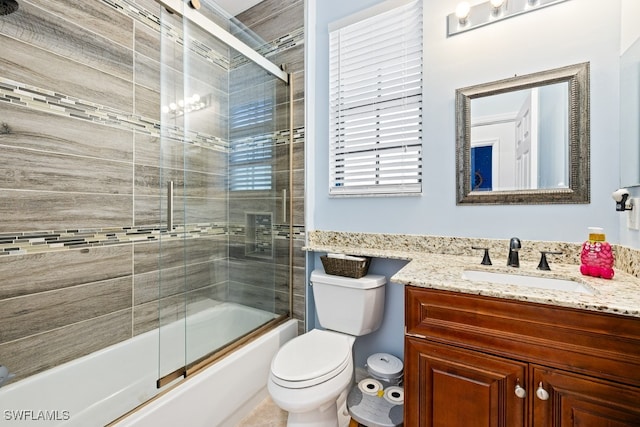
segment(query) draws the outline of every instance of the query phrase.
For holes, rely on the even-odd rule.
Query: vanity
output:
[[[455,426],[470,425],[503,426],[640,426],[640,319],[541,304],[407,286],[406,290],[405,387],[405,424],[412,426]]]
[[[596,279],[580,275],[575,257],[578,245],[557,243],[564,254],[551,262],[551,271],[536,270],[538,251],[548,249],[549,242],[525,242],[530,251],[522,253],[520,269],[505,266],[506,255],[498,251],[508,246],[505,241],[418,236],[368,235],[353,233],[311,232],[308,250],[340,252],[384,258],[402,258],[410,261],[389,279],[392,283],[404,285],[405,333],[404,347],[405,377],[405,425],[451,427],[465,426],[544,427],[567,426],[600,427],[640,426],[640,279],[617,266],[615,280]],[[470,247],[491,246],[494,266],[479,265],[482,255]],[[619,262],[633,264],[622,247],[617,247]],[[519,276],[513,283],[501,283],[503,276]],[[575,288],[565,288],[566,283],[580,284]]]

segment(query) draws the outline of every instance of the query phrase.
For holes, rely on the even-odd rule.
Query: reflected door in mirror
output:
[[[472,191],[494,190],[498,191],[567,188],[569,164],[568,153],[569,129],[568,123],[569,89],[567,82],[564,82],[471,99],[471,132],[472,166],[470,173]],[[474,152],[480,147],[491,147],[496,153],[489,170],[479,170],[474,159]],[[493,186],[478,186],[477,180],[481,178],[492,177]],[[488,162],[478,163],[486,168]]]

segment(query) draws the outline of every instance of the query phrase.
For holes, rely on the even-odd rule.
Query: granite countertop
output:
[[[392,245],[383,246],[391,249],[383,249],[375,247],[352,246],[318,244],[312,242],[303,249],[314,252],[339,253],[410,261],[403,268],[390,278],[391,282],[412,286],[458,292],[581,309],[635,317],[640,317],[640,279],[623,271],[616,270],[614,278],[610,280],[589,277],[581,275],[578,264],[557,263],[550,259],[551,271],[537,270],[537,261],[520,258],[520,268],[507,267],[501,263],[506,261],[505,257],[492,257],[494,265],[486,266],[480,264],[482,257],[481,251],[476,256],[418,252],[407,250],[399,250]],[[535,288],[526,286],[508,285],[468,280],[462,277],[464,270],[487,271],[570,280],[581,283],[593,293],[591,294]]]

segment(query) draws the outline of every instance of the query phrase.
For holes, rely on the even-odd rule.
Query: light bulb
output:
[[[468,2],[463,2],[457,5],[456,9],[455,14],[458,19],[460,24],[462,25],[466,24],[467,20],[467,18],[470,12],[470,8],[471,8]]]
[[[174,102],[170,103],[169,108],[174,111],[178,108],[177,107],[176,103],[172,103]]]
[[[199,101],[200,100],[200,96],[197,94],[193,94],[191,98],[193,103],[195,103]]]
[[[490,2],[493,7],[497,9],[502,7],[503,3],[504,5],[504,0],[491,0]]]

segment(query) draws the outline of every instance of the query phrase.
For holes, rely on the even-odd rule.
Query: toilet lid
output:
[[[309,387],[326,381],[334,377],[341,372],[348,366],[351,355],[351,342],[347,336],[332,332],[315,329],[289,341],[278,352],[271,363],[271,370],[273,381],[284,387],[291,388],[300,388]]]

